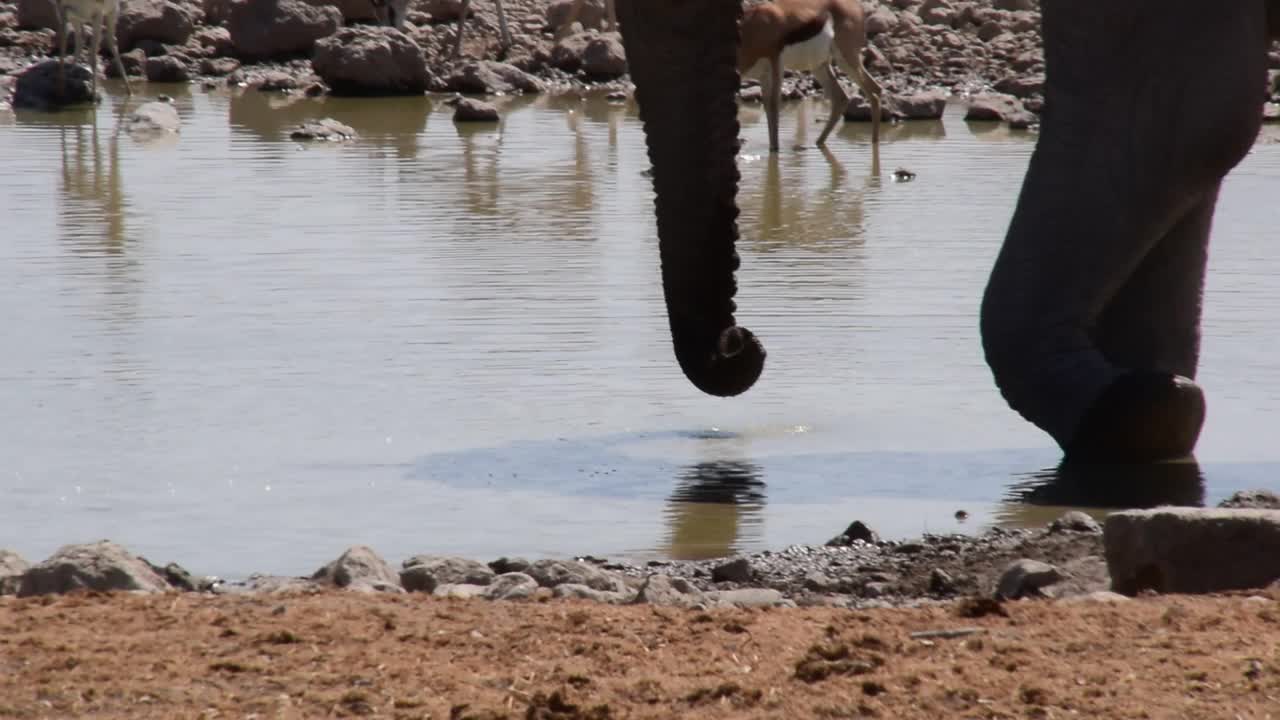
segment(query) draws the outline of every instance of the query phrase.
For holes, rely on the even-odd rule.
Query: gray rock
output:
[[[633,602],[665,606],[672,606],[689,608],[696,607],[704,607],[708,605],[708,599],[704,593],[687,580],[682,578],[673,578],[667,575],[655,574],[647,577],[637,592]]]
[[[997,81],[993,86],[996,91],[1020,98],[1026,98],[1032,95],[1043,93],[1045,79],[1043,73],[1022,76],[1010,76]]]
[[[621,604],[628,603],[634,600],[635,594],[630,592],[606,591],[598,590],[584,585],[573,583],[564,583],[554,587],[553,593],[556,598],[566,598],[583,599],[610,604]]]
[[[607,33],[593,38],[586,44],[581,57],[581,70],[588,76],[595,79],[612,79],[624,75],[628,68],[624,46],[618,33]]]
[[[163,566],[152,563],[144,557],[139,556],[155,573],[165,580],[171,588],[185,592],[202,592],[210,590],[215,583],[217,579],[208,577],[202,578],[197,578],[184,568],[176,563],[169,563]]]
[[[551,66],[569,73],[575,73],[582,68],[583,58],[587,47],[598,34],[594,32],[581,32],[561,38],[552,49],[549,61]]]
[[[585,562],[544,559],[532,563],[525,572],[536,580],[540,586],[553,588],[562,584],[571,584],[584,585],[596,590],[607,591],[617,591],[626,584],[619,577]]]
[[[30,66],[18,74],[11,99],[12,107],[46,111],[57,110],[69,105],[95,104],[99,98],[94,96],[91,89],[91,71],[83,65],[73,65],[68,61],[65,66],[65,95],[61,94],[57,76],[58,60],[49,59]]]
[[[350,140],[356,137],[355,129],[330,118],[325,118],[318,120],[309,120],[304,122],[291,131],[290,139],[338,142]]]
[[[48,559],[30,568],[23,574],[18,592],[18,596],[28,596],[70,592],[75,590],[163,592],[170,589],[168,583],[153,570],[147,562],[133,555],[119,545],[106,540],[95,543],[63,546]]]
[[[1238,491],[1218,504],[1218,508],[1235,509],[1269,509],[1280,510],[1280,496],[1268,490],[1250,490]]]
[[[1020,559],[1009,565],[999,579],[995,595],[996,599],[1014,599],[1031,596],[1040,596],[1044,589],[1062,580],[1063,576],[1055,567],[1043,562],[1027,559]]]
[[[261,60],[294,56],[310,53],[318,40],[334,34],[342,24],[341,11],[331,6],[312,6],[301,0],[236,0],[232,3],[226,24],[237,55],[242,59]]]
[[[180,119],[174,106],[166,102],[153,101],[145,103],[134,110],[127,119],[125,125],[128,132],[136,137],[151,137],[178,133],[180,128]]]
[[[172,55],[148,57],[145,62],[145,74],[149,82],[190,82],[191,74],[187,64],[177,57]]]
[[[459,599],[464,599],[481,598],[485,598],[490,586],[471,584],[443,584],[435,587],[431,594],[436,597]]]
[[[17,593],[21,582],[21,575],[30,568],[30,564],[15,552],[0,548],[0,595],[12,595]]]
[[[826,574],[818,571],[814,571],[806,574],[803,582],[806,589],[816,592],[825,593],[833,593],[839,590],[840,586],[840,582]]]
[[[792,602],[784,598],[781,592],[775,589],[759,588],[714,591],[706,594],[713,604],[729,607],[747,608],[795,606]]]
[[[713,582],[724,582],[747,583],[752,579],[752,567],[750,561],[746,558],[742,557],[728,561],[713,568],[711,572]]]
[[[225,24],[229,21],[231,15],[232,5],[235,0],[202,0],[205,19],[205,23],[209,26],[221,26]]]
[[[899,22],[898,16],[894,12],[888,8],[883,6],[878,6],[867,15],[866,20],[866,28],[868,35],[872,36],[886,32],[890,32],[898,26]]]
[[[135,49],[121,54],[121,63],[125,71],[130,77],[145,76],[146,72],[147,54],[140,48]],[[102,70],[105,76],[111,78],[119,78],[120,76],[114,62],[105,62],[102,66]]]
[[[969,121],[1004,121],[1014,128],[1024,128],[1036,121],[1035,116],[1026,109],[1018,98],[1001,93],[981,93],[971,97],[964,120]]]
[[[1077,532],[1095,534],[1102,532],[1102,528],[1095,519],[1086,513],[1076,510],[1065,513],[1050,524],[1049,529],[1050,533]]]
[[[456,104],[453,118],[455,122],[498,122],[499,114],[495,106],[473,98],[462,98]]]
[[[510,64],[493,61],[483,60],[464,62],[445,78],[444,85],[445,89],[452,92],[483,95],[534,94],[544,92],[545,84],[537,78]]]
[[[1146,589],[1167,593],[1204,593],[1264,587],[1280,578],[1280,510],[1250,509],[1212,509],[1168,507],[1112,513],[1103,526],[1107,567],[1112,577],[1112,590],[1129,596]]]
[[[956,588],[955,582],[951,575],[939,568],[935,568],[930,572],[929,583],[929,588],[930,592],[940,595],[947,595],[953,593]]]
[[[166,0],[123,0],[116,30],[116,38],[122,51],[130,50],[144,40],[178,46],[184,45],[191,36],[195,27],[196,13],[185,6]]]
[[[494,600],[517,600],[530,598],[539,588],[538,582],[532,577],[523,573],[512,572],[496,576],[486,589],[485,597]]]
[[[395,28],[358,26],[345,28],[334,35],[317,41],[312,61],[312,68],[331,89],[332,94],[352,96],[420,95],[427,90],[430,79],[422,50],[414,40]]]
[[[287,72],[271,70],[256,76],[251,83],[252,87],[262,92],[286,92],[296,89],[299,85],[297,78]]]
[[[868,598],[880,598],[893,593],[893,585],[891,582],[877,581],[867,582],[863,587],[862,594]]]
[[[873,119],[869,102],[860,93],[852,96],[844,112],[843,117],[846,121],[855,122],[869,122]],[[880,118],[882,122],[890,122],[895,115],[895,104],[892,97],[886,95],[881,98]]]
[[[509,558],[504,556],[488,563],[488,567],[496,574],[502,574],[512,572],[524,572],[530,567],[531,563],[527,559],[520,557]]]
[[[219,58],[234,54],[234,45],[231,40],[230,32],[226,28],[220,27],[202,27],[193,35],[193,43],[201,48],[207,53]]]
[[[447,584],[463,584],[488,585],[494,580],[495,574],[486,566],[474,560],[456,557],[425,555],[417,555],[403,561],[400,576],[400,583],[408,591],[432,592],[437,586]]]
[[[313,575],[311,579],[341,588],[353,587],[357,590],[361,587],[401,589],[399,576],[390,565],[373,550],[365,545],[349,547],[337,558],[319,569]]]

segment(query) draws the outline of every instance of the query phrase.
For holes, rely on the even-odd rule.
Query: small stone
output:
[[[529,568],[531,563],[526,559],[519,557],[509,558],[504,556],[487,564],[493,572],[499,574],[503,574],[513,572],[524,572]]]
[[[490,587],[481,585],[469,584],[443,584],[435,587],[431,592],[434,597],[458,599],[469,599],[481,597],[485,597]]]
[[[573,584],[584,585],[600,591],[618,591],[623,584],[620,578],[591,564],[575,561],[567,561],[546,559],[531,563],[524,572],[534,579],[540,586],[553,587],[563,584]]]
[[[476,561],[464,558],[426,555],[417,555],[404,561],[399,575],[401,585],[409,591],[433,592],[438,585],[447,584],[464,584],[489,585],[494,578],[494,573],[486,566]]]
[[[862,594],[868,598],[880,598],[892,593],[893,584],[888,582],[873,581],[869,582],[864,585]]]
[[[1102,528],[1098,522],[1086,513],[1076,510],[1065,513],[1050,524],[1049,531],[1053,533],[1076,532],[1094,534],[1101,534]]]
[[[602,591],[580,584],[566,583],[555,586],[552,591],[554,597],[565,598],[584,599],[607,604],[620,604],[631,602],[634,598],[634,594],[611,591]]]
[[[539,588],[538,581],[526,574],[513,572],[496,576],[486,590],[485,597],[494,600],[518,600],[531,598]]]
[[[333,561],[317,570],[312,576],[313,580],[330,584],[338,588],[369,589],[376,587],[390,587],[397,591],[401,590],[400,580],[399,576],[388,563],[369,547],[361,545],[349,548]]]
[[[854,542],[859,541],[874,544],[879,542],[879,537],[871,528],[861,521],[855,520],[839,535],[833,538],[826,543],[827,546],[846,546],[850,545]]]
[[[707,597],[718,605],[744,608],[795,606],[792,602],[785,599],[781,592],[775,589],[757,588],[747,588],[745,589],[726,590],[707,593]]]
[[[268,71],[262,75],[254,82],[253,86],[258,90],[264,92],[286,92],[294,90],[298,87],[298,82],[296,78],[288,73],[280,71]]]
[[[455,122],[498,122],[499,114],[496,107],[488,103],[472,98],[462,98],[457,101],[453,118]]]
[[[751,563],[747,558],[740,557],[719,565],[712,569],[711,574],[713,582],[723,582],[746,583],[751,581],[753,574]]]
[[[17,593],[21,582],[21,575],[30,568],[30,564],[16,553],[5,549],[0,549],[0,595],[12,595]]]
[[[930,572],[929,583],[929,592],[939,595],[947,595],[953,593],[956,588],[955,582],[951,575],[939,568],[935,568]]]
[[[1021,559],[1009,565],[1000,578],[995,595],[996,599],[1015,599],[1023,597],[1040,595],[1042,590],[1062,580],[1062,574],[1053,566],[1043,562],[1027,559]]]
[[[682,578],[675,578],[665,575],[655,574],[647,577],[637,593],[633,602],[667,606],[690,607],[704,606],[707,602],[705,594],[686,580]]]
[[[817,592],[830,593],[838,590],[840,583],[824,573],[816,571],[805,574],[803,583],[805,588]]]

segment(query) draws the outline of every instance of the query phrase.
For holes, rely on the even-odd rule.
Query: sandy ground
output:
[[[0,718],[291,718],[364,717],[449,719],[538,718],[1062,718],[1280,718],[1280,589],[1251,595],[1142,597],[1131,601],[1022,601],[984,608],[962,602],[932,608],[859,611],[829,609],[681,610],[643,605],[611,606],[578,601],[510,602],[435,599],[424,595],[375,596],[348,592],[266,596],[84,594],[0,600]],[[962,637],[912,638],[913,632],[978,628]]]

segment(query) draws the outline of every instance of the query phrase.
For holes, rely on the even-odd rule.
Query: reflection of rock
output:
[[[1162,505],[1199,506],[1204,504],[1204,480],[1198,464],[1194,462],[1123,465],[1099,465],[1064,463],[1055,468],[1036,472],[1010,489],[1008,500],[1032,505],[1095,508],[1148,508]]]
[[[301,0],[236,0],[231,5],[227,25],[236,52],[243,59],[266,59],[299,55],[311,52],[316,42],[335,33],[343,22],[340,10],[331,6],[312,6]]]
[[[427,89],[429,76],[421,49],[413,40],[398,30],[386,27],[350,27],[317,42],[311,66],[336,95],[384,95],[421,94]]]
[[[98,98],[93,95],[91,87],[92,75],[87,67],[69,62],[65,64],[65,95],[61,91],[58,80],[58,59],[49,59],[29,67],[18,76],[11,102],[15,108],[21,108],[50,111],[69,105],[88,104],[96,103]]]

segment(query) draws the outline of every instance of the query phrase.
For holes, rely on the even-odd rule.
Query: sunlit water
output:
[[[643,136],[632,106],[550,99],[508,101],[500,127],[455,127],[450,108],[430,99],[296,100],[252,92],[231,96],[170,89],[185,124],[179,138],[147,144],[116,133],[120,95],[93,112],[0,115],[0,301],[6,324],[0,365],[0,545],[39,560],[63,543],[112,538],[158,561],[176,560],[203,574],[307,573],[351,544],[368,543],[395,562],[412,553],[702,557],[826,539],[857,517],[889,537],[1041,521],[1069,502],[1107,505],[1050,480],[1059,455],[1047,438],[1005,407],[983,362],[976,331],[979,297],[1013,206],[1034,136],[962,121],[957,107],[942,121],[887,128],[876,169],[865,126],[843,127],[825,153],[812,149],[767,156],[762,112],[743,109],[741,320],[765,341],[770,359],[762,381],[743,397],[721,401],[697,393],[675,366],[664,316]],[[1159,486],[1172,501],[1213,503],[1238,488],[1280,486],[1276,425],[1280,422],[1280,253],[1275,246],[1280,148],[1269,130],[1222,192],[1209,280],[1202,375],[1211,410],[1195,466]],[[288,129],[303,119],[326,116],[349,123],[362,137],[347,145],[304,145],[288,139]],[[821,107],[793,104],[783,119],[784,143],[813,142]],[[894,182],[898,166],[918,173],[911,182]]]

